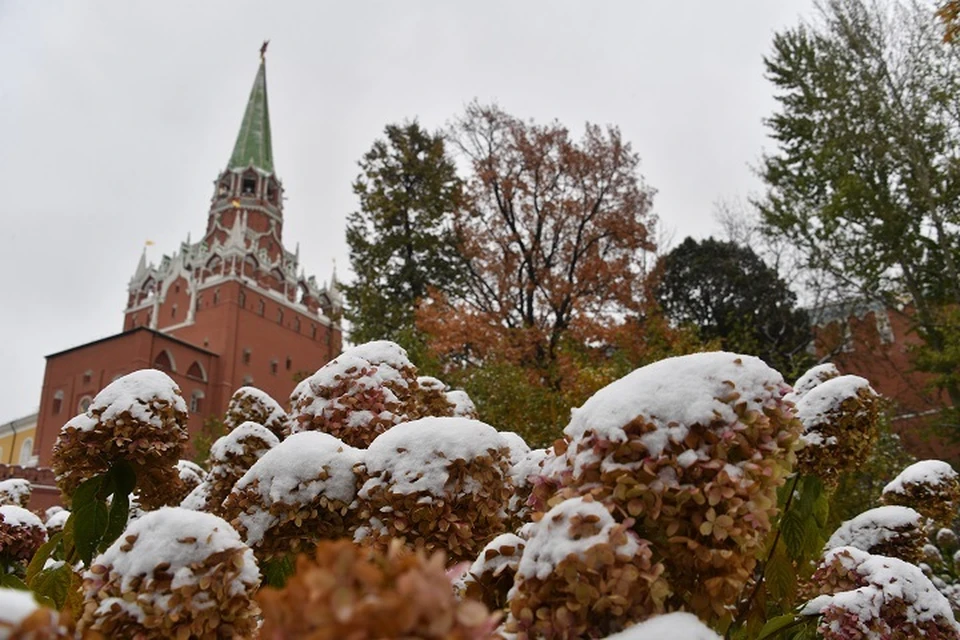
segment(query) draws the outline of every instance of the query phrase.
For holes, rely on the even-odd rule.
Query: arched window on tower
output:
[[[241,186],[241,195],[248,196],[255,195],[257,182],[256,176],[253,172],[249,172],[243,175]]]
[[[198,389],[193,391],[191,395],[190,406],[190,413],[199,413],[202,411],[203,405],[202,401],[205,396],[204,392]]]
[[[188,369],[186,373],[187,377],[197,380],[201,381],[206,382],[207,378],[202,366],[198,361],[194,361]]]
[[[27,438],[22,444],[19,457],[19,466],[29,466],[32,460],[33,454],[33,438]]]
[[[54,395],[52,405],[52,413],[56,415],[60,413],[62,406],[64,395],[63,390],[57,390]]]
[[[155,358],[153,362],[153,368],[169,373],[176,371],[175,364],[171,355],[167,350],[162,350]]]

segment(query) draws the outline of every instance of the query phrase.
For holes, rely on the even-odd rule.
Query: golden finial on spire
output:
[[[270,40],[269,42],[269,39],[264,41],[260,49],[260,54],[261,60],[265,60],[265,56]]]

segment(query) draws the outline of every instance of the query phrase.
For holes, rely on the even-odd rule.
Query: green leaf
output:
[[[129,498],[127,493],[120,493],[119,491],[113,496],[109,512],[108,522],[99,545],[100,550],[103,551],[118,538],[126,528],[129,518]]]
[[[75,516],[72,511],[65,524],[62,532],[63,548],[63,558],[69,563],[74,564],[77,559],[76,555],[75,534]]]
[[[784,549],[778,545],[777,552],[772,555],[764,570],[765,581],[769,591],[775,600],[792,603],[796,593],[797,579],[793,564],[786,554]]]
[[[815,476],[802,476],[800,483],[798,500],[795,507],[800,514],[805,517],[809,517],[813,515],[816,504],[823,494],[823,485],[819,478]]]
[[[41,571],[35,578],[31,584],[32,590],[40,597],[49,599],[57,610],[61,609],[66,601],[72,580],[72,570],[66,563],[62,563],[55,567]]]
[[[805,520],[804,528],[803,549],[804,556],[808,558],[813,557],[818,557],[823,549],[825,542],[821,526],[813,516]]]
[[[39,548],[28,565],[26,573],[26,583],[32,587],[33,578],[42,571],[46,562],[62,539],[63,537],[63,532],[58,532]]]
[[[822,528],[827,526],[830,513],[830,496],[824,492],[816,501],[813,507],[813,515],[818,525]]]
[[[129,495],[135,487],[137,478],[134,470],[131,464],[124,460],[120,460],[112,465],[107,475],[112,483],[112,489],[115,494]]]
[[[287,580],[294,572],[295,567],[291,556],[285,556],[270,560],[263,564],[262,570],[264,584],[277,588],[283,588]]]
[[[764,640],[772,637],[779,632],[794,624],[797,620],[796,616],[792,613],[779,616],[771,619],[765,624],[756,640]]]
[[[92,500],[73,510],[71,518],[75,517],[74,535],[77,553],[86,566],[90,566],[93,557],[108,526],[108,513],[106,505],[103,500]]]
[[[793,559],[797,559],[801,558],[805,548],[804,542],[806,534],[804,520],[798,510],[790,509],[782,518],[780,524],[780,528],[784,542],[790,555]]]
[[[7,574],[0,574],[0,587],[12,588],[13,589],[29,591],[29,589],[25,583],[18,577],[14,574],[11,573]]]
[[[96,475],[80,484],[74,493],[71,499],[71,506],[72,512],[76,512],[81,507],[87,506],[97,499],[98,494],[104,482],[104,475]]]

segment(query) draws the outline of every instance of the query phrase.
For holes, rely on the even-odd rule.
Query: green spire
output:
[[[266,173],[274,173],[266,83],[265,60],[261,55],[261,61],[248,101],[241,126],[229,164],[227,169],[240,169],[252,166]]]

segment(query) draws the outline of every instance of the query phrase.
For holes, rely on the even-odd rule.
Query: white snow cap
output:
[[[159,428],[161,424],[160,420],[147,406],[153,401],[163,401],[172,406],[176,411],[186,413],[187,407],[178,386],[167,374],[155,369],[143,369],[123,376],[110,384],[94,397],[87,412],[89,416],[98,415],[101,421],[118,417],[121,413],[128,411],[135,418]]]
[[[797,379],[793,386],[795,399],[797,399],[828,379],[840,376],[840,372],[834,364],[830,363],[824,363],[813,367],[808,370]]]
[[[510,451],[510,462],[514,465],[518,463],[531,451],[530,448],[520,435],[514,432],[507,431],[503,431],[499,433],[505,441]]]
[[[544,449],[536,449],[530,451],[525,455],[511,467],[510,475],[516,487],[528,485],[530,475],[544,475],[543,467],[545,462],[552,454],[552,450]]]
[[[362,343],[343,352],[365,360],[373,364],[387,364],[395,368],[413,366],[405,349],[395,342],[383,340]]]
[[[466,392],[462,390],[457,389],[446,392],[446,400],[453,405],[453,415],[457,417],[467,417],[477,415],[477,410],[475,404]]]
[[[447,387],[441,380],[431,376],[419,376],[417,379],[418,385],[423,389],[442,391]]]
[[[916,484],[934,486],[958,481],[958,474],[949,463],[939,460],[925,460],[913,464],[907,467],[893,480],[884,487],[883,493],[904,493],[906,484]]]
[[[875,546],[902,536],[903,528],[919,530],[922,525],[923,519],[919,513],[911,508],[900,506],[882,506],[869,510],[842,524],[829,539],[825,546],[825,551],[843,547],[854,547],[863,551],[867,551]]]
[[[803,424],[805,431],[814,429],[824,421],[831,414],[839,410],[842,402],[851,397],[857,396],[860,391],[866,389],[872,395],[877,395],[867,380],[861,377],[852,375],[843,375],[823,382],[813,388],[797,400],[796,404],[797,414]]]
[[[709,628],[694,615],[686,612],[675,612],[656,616],[645,621],[630,627],[619,633],[607,637],[606,640],[721,640],[721,636]]]
[[[0,640],[6,640],[9,636],[9,632],[4,626],[14,627],[18,626],[29,616],[40,607],[31,591],[0,587]]]
[[[15,505],[0,506],[0,521],[11,526],[17,526],[36,527],[45,530],[45,526],[38,516],[26,509]]]
[[[202,482],[206,476],[206,471],[199,465],[189,460],[182,459],[177,462],[177,465],[176,465],[180,479],[184,481],[191,481]]]
[[[659,456],[670,442],[678,444],[686,437],[690,424],[710,424],[717,419],[731,424],[738,419],[731,405],[718,399],[735,392],[740,394],[739,402],[746,402],[748,410],[761,410],[771,400],[780,398],[790,389],[784,383],[781,374],[756,357],[725,352],[707,352],[665,359],[638,369],[598,391],[579,408],[572,411],[572,419],[564,432],[571,440],[581,437],[589,430],[599,436],[615,442],[626,441],[624,426],[639,416],[661,428],[640,438],[653,456]]]
[[[32,490],[32,485],[27,479],[11,478],[6,480],[0,481],[0,501],[5,496],[10,500],[14,501],[18,506],[24,496],[29,496]]]
[[[210,452],[210,458],[215,461],[221,462],[226,460],[228,455],[242,455],[244,451],[244,446],[240,441],[247,438],[256,438],[263,442],[265,446],[261,449],[270,449],[278,445],[280,441],[269,429],[255,422],[247,421],[237,426],[228,433],[217,440],[212,446]]]
[[[287,414],[276,400],[264,391],[258,388],[250,386],[244,386],[237,389],[231,398],[231,403],[243,397],[251,398],[254,402],[255,407],[267,413],[265,424],[274,421],[283,421],[287,419]]]
[[[526,532],[527,538],[517,573],[518,578],[527,579],[535,578],[544,580],[551,574],[560,562],[571,555],[582,558],[588,550],[598,544],[608,543],[611,532],[617,525],[615,519],[601,503],[585,500],[581,498],[573,498],[562,502],[552,508],[537,522],[532,524]],[[575,516],[594,516],[598,519],[596,525],[599,530],[595,535],[583,536],[578,531],[574,536],[570,530],[570,520]],[[640,549],[639,544],[632,533],[628,531],[626,541],[614,549],[619,553],[632,557]]]
[[[468,460],[507,448],[507,442],[494,428],[480,421],[457,417],[427,417],[397,425],[375,438],[366,451],[364,461],[367,471],[372,477],[361,490],[360,494],[365,497],[374,486],[389,481],[391,492],[398,494],[423,492],[440,497],[445,495],[444,489],[449,477],[448,467],[453,460]]]
[[[920,623],[937,620],[960,633],[960,627],[955,620],[949,601],[936,588],[918,567],[898,559],[873,555],[852,547],[839,547],[828,552],[821,565],[831,563],[839,554],[848,554],[849,558],[841,555],[840,559],[844,567],[865,578],[865,586],[831,595],[821,595],[806,603],[800,611],[800,615],[822,615],[827,608],[837,608],[852,613],[851,620],[859,620],[864,633],[868,633],[866,622],[879,616],[881,608],[889,599],[900,598],[908,605],[904,616],[908,622]]]
[[[226,521],[214,515],[176,507],[165,507],[149,512],[130,524],[121,536],[103,553],[94,560],[93,564],[110,566],[122,579],[121,589],[125,591],[131,588],[132,581],[137,577],[152,576],[155,568],[160,564],[169,563],[167,571],[174,575],[172,587],[177,588],[197,581],[193,569],[213,554],[232,549],[241,549],[243,563],[239,574],[233,583],[227,586],[231,595],[246,592],[249,586],[259,583],[260,574],[252,551],[243,543],[238,534]],[[129,536],[137,536],[129,551],[124,551]],[[96,574],[88,570],[84,577],[96,578]]]
[[[361,460],[364,452],[349,446],[329,434],[311,431],[291,435],[262,456],[235,484],[232,493],[238,493],[257,480],[257,491],[266,505],[276,502],[293,505],[309,505],[322,494],[329,499],[348,503],[352,502],[356,494],[357,479],[353,469],[354,465]],[[247,531],[247,540],[252,544],[259,542],[267,530],[276,523],[276,517],[265,511],[260,513],[239,515],[240,519]]]

